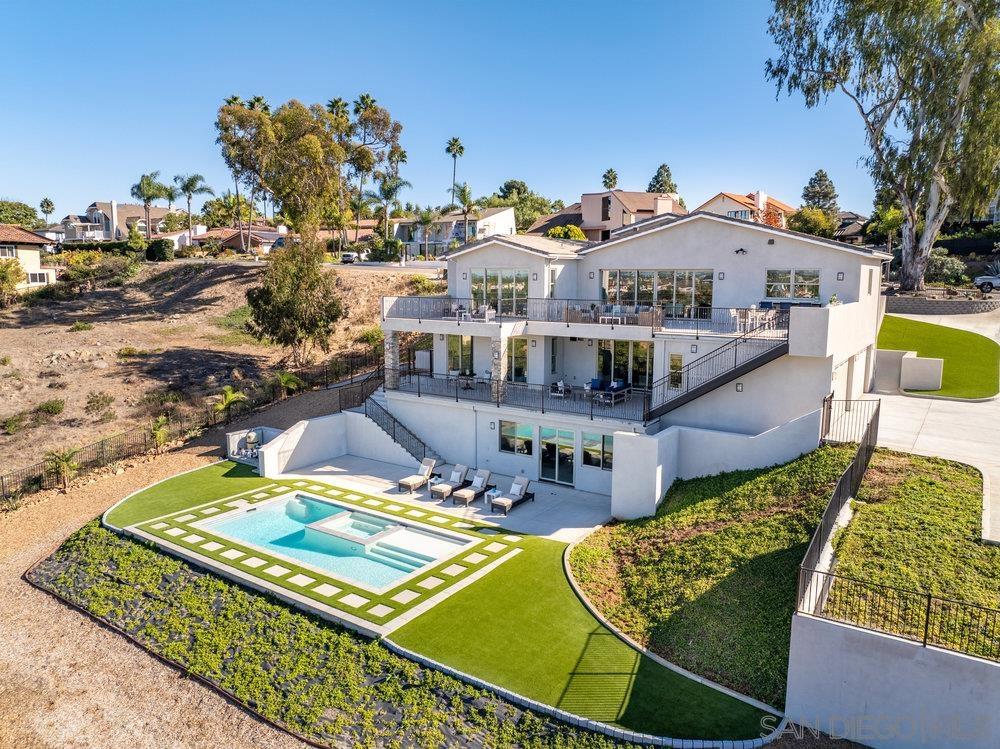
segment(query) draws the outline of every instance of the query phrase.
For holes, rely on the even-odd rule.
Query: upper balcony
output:
[[[628,330],[648,330],[649,334],[696,336],[706,335],[739,336],[779,317],[776,309],[699,307],[690,305],[626,304],[613,304],[600,300],[538,299],[528,298],[501,300],[499,304],[482,304],[470,298],[412,296],[408,297],[382,297],[382,320],[444,321],[461,324],[499,325],[505,323],[530,322],[556,324],[567,326],[597,326],[598,331],[622,327]],[[542,329],[539,334],[556,332]],[[787,321],[787,314],[780,319]]]

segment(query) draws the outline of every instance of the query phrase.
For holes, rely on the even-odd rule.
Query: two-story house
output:
[[[466,238],[471,242],[498,235],[512,235],[516,233],[515,213],[513,207],[482,208],[469,213],[467,228],[465,215],[460,211],[452,211],[439,216],[431,227],[426,238],[424,229],[415,218],[394,219],[394,236],[404,242],[408,255],[428,254],[436,257],[446,251],[450,243],[454,241],[464,245]]]
[[[144,205],[97,201],[89,205],[84,215],[68,215],[62,219],[61,223],[65,229],[64,242],[119,241],[127,239],[130,227],[134,225],[144,236],[146,227],[146,217]],[[160,233],[164,231],[163,219],[169,213],[169,209],[155,206],[150,208],[151,233]]]
[[[54,282],[56,278],[56,268],[44,266],[43,261],[48,252],[44,248],[53,243],[47,238],[11,224],[0,224],[0,260],[13,259],[17,260],[25,273],[25,279],[17,286],[18,290],[28,289]]]
[[[597,241],[608,239],[614,230],[640,222],[660,215],[683,215],[688,212],[680,205],[680,197],[675,193],[656,193],[624,191],[619,189],[583,194],[580,201],[581,227],[588,240]]]
[[[489,238],[448,254],[448,296],[383,298],[382,322],[386,343],[385,403],[390,412],[446,460],[611,496],[613,514],[622,518],[651,513],[673,479],[777,463],[815,448],[820,441],[821,407],[826,395],[855,400],[872,383],[876,336],[882,310],[878,278],[885,253],[713,213],[698,212],[683,216],[665,215],[618,229],[602,242],[575,242],[528,235]],[[434,344],[429,363],[417,371],[400,362],[400,338],[409,333],[430,334]]]
[[[787,218],[797,209],[759,190],[745,195],[735,193],[721,192],[698,207],[695,212],[708,212],[739,219],[757,222],[780,228],[787,228]]]

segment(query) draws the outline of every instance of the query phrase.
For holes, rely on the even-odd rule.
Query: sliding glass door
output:
[[[636,389],[648,389],[652,381],[652,346],[649,342],[613,340],[598,340],[597,377],[606,383],[618,380],[629,384]]]
[[[540,453],[540,478],[543,480],[572,485],[574,480],[575,433],[571,431],[545,427],[540,427],[539,433]]]

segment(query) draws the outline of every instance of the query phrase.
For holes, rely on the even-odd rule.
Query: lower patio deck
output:
[[[414,469],[357,456],[345,455],[283,474],[279,478],[328,481],[346,489],[352,489],[380,499],[433,508],[434,512],[474,522],[486,522],[498,525],[509,530],[569,543],[579,540],[611,519],[611,500],[608,496],[543,482],[531,481],[530,490],[535,492],[535,501],[520,504],[505,517],[502,513],[492,513],[484,498],[469,506],[453,505],[450,500],[431,499],[429,486],[414,493],[401,493],[396,489],[399,479],[415,474]],[[510,488],[513,477],[494,474],[491,478],[502,492]],[[449,469],[438,466],[444,475]]]

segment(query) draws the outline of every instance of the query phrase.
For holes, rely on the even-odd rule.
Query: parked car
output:
[[[1000,275],[984,275],[975,277],[974,284],[984,293],[989,293],[996,289],[1000,289]]]
[[[341,255],[341,264],[349,264],[361,261],[358,253],[352,252],[343,252]]]

